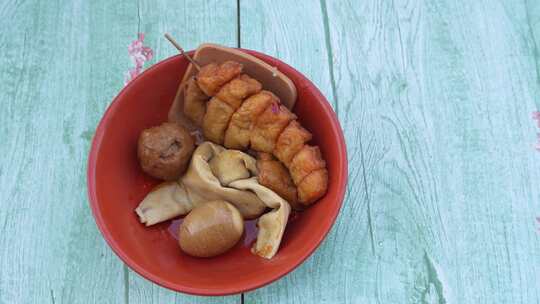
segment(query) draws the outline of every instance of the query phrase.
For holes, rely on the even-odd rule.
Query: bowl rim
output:
[[[236,48],[255,56],[266,62],[270,61],[277,61],[290,71],[286,73],[290,72],[302,75],[314,89],[314,94],[316,98],[323,101],[321,105],[323,110],[330,118],[330,125],[334,133],[338,133],[337,146],[339,159],[337,165],[343,168],[341,175],[335,178],[343,181],[338,190],[336,203],[337,207],[328,215],[331,219],[320,236],[313,242],[299,259],[290,265],[282,268],[277,274],[260,279],[241,288],[231,287],[216,289],[195,287],[191,287],[173,283],[151,273],[128,256],[106,228],[104,219],[98,207],[96,180],[96,165],[100,146],[107,126],[112,118],[111,113],[115,112],[119,106],[119,102],[130,88],[142,79],[151,76],[159,66],[167,64],[178,59],[182,54],[172,56],[154,64],[121,89],[118,94],[109,105],[103,115],[94,134],[87,162],[87,192],[92,213],[97,226],[109,246],[118,257],[129,267],[143,277],[163,287],[176,291],[199,296],[223,296],[244,293],[265,286],[281,278],[294,270],[315,252],[332,228],[342,207],[348,183],[348,162],[346,144],[342,129],[336,114],[326,98],[314,84],[303,74],[286,63],[274,57],[250,49]],[[193,50],[185,53],[193,54]]]

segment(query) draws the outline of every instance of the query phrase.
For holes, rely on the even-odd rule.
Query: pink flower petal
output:
[[[146,61],[146,57],[143,56],[139,54],[136,55],[131,58],[133,62],[136,67],[141,67],[143,66],[145,61]]]
[[[128,54],[133,55],[137,54],[141,52],[143,46],[141,41],[135,40],[128,46]]]
[[[126,86],[131,80],[130,74],[129,71],[125,73],[124,80],[124,86]]]
[[[532,116],[533,120],[536,120],[537,122],[537,127],[540,128],[540,111],[534,111],[533,113],[532,111]]]
[[[151,60],[153,57],[153,51],[151,48],[144,46],[141,51],[142,55],[146,58],[147,61]]]
[[[130,69],[129,72],[130,78],[132,79],[136,78],[140,71],[140,68],[132,68],[134,69]]]
[[[128,54],[134,66],[133,68],[129,69],[126,74],[125,81],[125,85],[139,75],[142,71],[145,62],[151,60],[153,57],[153,50],[149,47],[143,45],[144,39],[144,33],[138,33],[138,39],[133,41],[128,46]]]

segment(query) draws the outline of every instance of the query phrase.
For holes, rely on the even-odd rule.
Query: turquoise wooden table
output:
[[[82,0],[72,1],[4,0],[0,7],[0,303],[425,303],[540,303],[540,218],[540,152],[535,149],[540,129],[532,115],[540,106],[540,1],[436,0],[293,1],[178,1],[134,1]],[[347,140],[350,172],[346,200],[334,228],[318,250],[294,272],[267,287],[241,295],[218,298],[188,296],[156,286],[127,268],[111,251],[96,228],[86,197],[86,164],[91,138],[102,114],[123,85],[126,72],[132,66],[126,48],[140,33],[146,33],[144,43],[154,50],[154,57],[144,68],[177,53],[162,36],[168,31],[189,50],[206,41],[258,50],[285,60],[311,78],[330,100],[341,121]]]

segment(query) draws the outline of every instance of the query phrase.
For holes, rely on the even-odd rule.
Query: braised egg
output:
[[[217,200],[205,203],[194,208],[185,218],[179,229],[179,244],[181,249],[186,253],[192,256],[199,257],[211,257],[216,256],[225,252],[232,248],[240,239],[244,230],[244,224],[242,216],[235,206],[225,201]]]

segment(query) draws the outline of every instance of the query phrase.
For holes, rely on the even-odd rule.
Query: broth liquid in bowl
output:
[[[238,243],[241,243],[243,247],[250,249],[255,241],[257,237],[258,232],[257,223],[258,219],[252,219],[250,220],[244,220],[244,232],[241,241]],[[170,235],[178,242],[178,234],[179,228],[185,218],[177,218],[179,219],[172,220],[171,223],[167,229]],[[289,220],[289,224],[292,223],[299,217],[300,213],[293,210],[290,215]],[[235,247],[239,245],[237,244]]]

